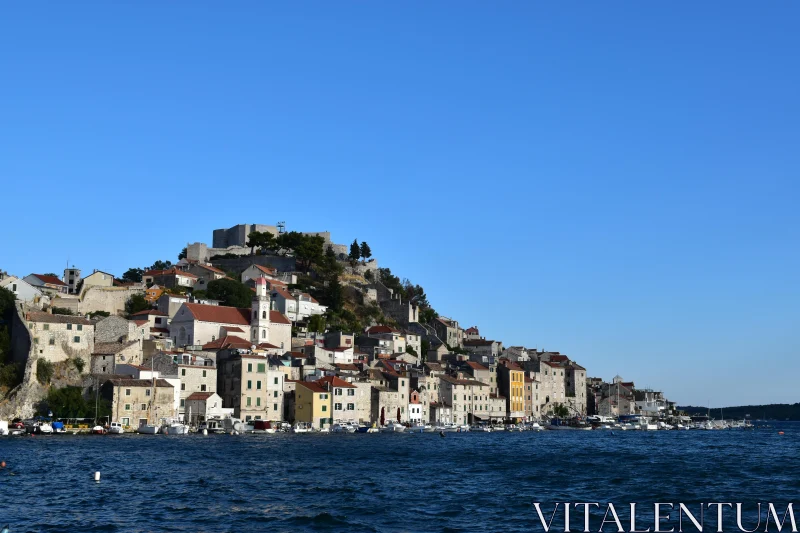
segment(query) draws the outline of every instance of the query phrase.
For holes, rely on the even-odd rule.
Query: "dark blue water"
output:
[[[748,431],[594,432],[490,433],[449,434],[443,439],[436,434],[185,436],[64,436],[0,438],[0,458],[8,464],[0,473],[1,521],[10,523],[12,533],[26,531],[275,531],[340,531],[501,532],[543,531],[531,502],[641,502],[652,514],[652,502],[744,502],[754,520],[755,502],[792,502],[800,492],[800,426],[788,423],[779,428]],[[92,478],[98,469],[103,474],[99,485]]]

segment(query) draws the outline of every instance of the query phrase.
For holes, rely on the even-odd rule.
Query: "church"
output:
[[[253,345],[267,344],[288,352],[291,348],[291,323],[286,316],[271,308],[271,301],[266,278],[258,278],[255,282],[255,292],[250,309],[192,303],[183,303],[170,322],[170,334],[176,347],[204,345],[225,337],[236,337],[240,340],[247,340]]]

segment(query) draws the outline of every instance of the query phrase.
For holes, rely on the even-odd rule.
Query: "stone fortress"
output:
[[[276,236],[285,231],[285,226],[282,222],[277,225],[249,224],[239,224],[230,228],[215,229],[213,232],[212,247],[204,243],[196,242],[192,244],[187,244],[187,260],[207,262],[214,256],[229,254],[241,256],[247,256],[251,254],[251,248],[246,245],[248,236],[252,231],[269,232]],[[305,235],[317,235],[323,238],[325,248],[331,247],[339,259],[345,261],[349,252],[349,245],[332,243],[330,232],[324,231],[322,232],[299,232]],[[369,269],[377,268],[377,262],[372,260]]]

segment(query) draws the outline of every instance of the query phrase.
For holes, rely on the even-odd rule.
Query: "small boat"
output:
[[[198,431],[202,433],[204,429],[208,434],[215,434],[224,433],[224,429],[222,425],[222,420],[218,418],[210,418],[204,422],[199,425]]]
[[[189,426],[175,420],[169,421],[164,421],[161,428],[161,433],[168,435],[184,435],[188,434]]]
[[[154,435],[160,432],[159,431],[160,427],[155,425],[149,424],[142,424],[137,428],[136,432],[140,434]]]
[[[435,429],[429,424],[416,424],[407,429],[409,432],[416,433],[433,432]]]
[[[60,421],[56,421],[51,424],[51,425],[53,429],[53,432],[57,434],[66,433],[66,431],[64,423]]]
[[[406,427],[396,422],[392,422],[381,428],[381,432],[391,433],[392,432],[404,432],[406,429]]]
[[[530,430],[533,431],[543,431],[544,429],[541,425],[536,422],[533,422],[530,426]]]
[[[313,431],[313,428],[310,423],[306,422],[296,422],[292,429],[292,433],[308,433]]]
[[[264,434],[268,433],[273,435],[278,430],[278,426],[270,421],[262,420],[254,420],[252,433]]]
[[[111,434],[122,434],[124,433],[124,429],[121,423],[117,422],[111,422],[109,426],[108,433]]]
[[[335,433],[354,433],[357,431],[358,427],[353,424],[349,422],[345,422],[343,423],[339,423],[335,424],[330,428],[330,432]]]
[[[107,433],[105,428],[100,425],[96,425],[92,427],[91,432],[93,434],[100,435],[104,435]]]

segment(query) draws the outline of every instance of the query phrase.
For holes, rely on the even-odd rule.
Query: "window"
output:
[[[129,418],[126,417],[121,419],[121,422],[123,426],[129,426],[130,424],[130,418]]]
[[[180,402],[180,407],[185,407],[185,399],[181,399]]]
[[[278,404],[273,404],[273,410],[276,411],[278,410]]]
[[[212,337],[212,342],[216,340],[215,336],[213,334]]]
[[[266,330],[263,330],[261,331],[262,335],[261,334],[262,339],[265,339],[266,337]]]
[[[151,391],[148,387],[148,389],[145,389],[145,396],[149,396],[148,397],[151,395]]]
[[[247,382],[247,389],[250,390],[252,389],[252,382],[253,381],[249,380]]]
[[[77,325],[77,330],[80,331],[82,331],[82,325],[80,324]]]
[[[274,380],[274,384],[277,385],[278,385],[279,379],[280,378],[275,377]]]
[[[39,339],[38,338],[34,338],[34,344],[38,344],[39,343]]]
[[[75,336],[73,339],[74,343],[80,343],[80,338],[79,336]]]
[[[128,396],[132,395],[131,394],[131,389],[126,389],[125,395]]]
[[[348,389],[347,394],[349,396],[354,396],[355,394],[355,389]]]
[[[334,409],[337,410],[342,410],[342,404],[340,403],[335,403],[334,405]]]
[[[261,406],[261,397],[257,397],[256,400],[256,406],[259,407]]]
[[[140,410],[145,410],[147,409],[147,405],[143,403],[140,406]]]
[[[355,408],[353,403],[348,403],[347,406],[347,410],[349,411],[353,411]]]
[[[246,400],[246,406],[249,407],[251,406],[251,397],[247,397]]]
[[[43,329],[45,330],[49,330],[49,324],[44,324]]]
[[[206,385],[204,384],[200,386],[200,388],[201,392],[205,392],[206,390]]]
[[[248,363],[247,368],[247,372],[252,372],[252,363]]]
[[[131,409],[131,404],[125,404],[125,409],[126,411],[130,411]]]
[[[72,325],[73,324],[69,323],[67,325],[67,330],[72,330]]]
[[[277,398],[278,396],[278,391],[273,391],[273,397]]]
[[[326,412],[327,411],[327,407],[326,405],[322,405],[322,409],[321,410],[322,412]]]
[[[262,311],[262,319],[266,319],[267,318],[266,313],[266,311]]]
[[[186,385],[185,383],[181,383],[181,390],[184,391],[186,390]]]
[[[258,380],[256,382],[256,388],[257,390],[261,390],[261,382],[262,381]]]
[[[181,369],[181,375],[184,376],[186,375],[186,369]]]
[[[260,373],[265,373],[265,364],[263,363],[259,363],[257,366],[257,372]]]
[[[338,388],[334,389],[334,395],[337,396],[341,396],[342,394],[342,390],[341,388]]]

